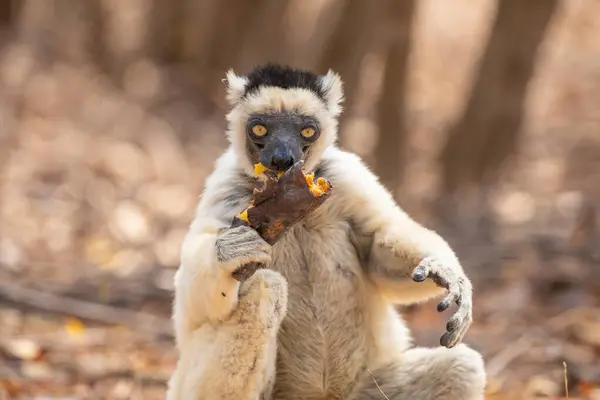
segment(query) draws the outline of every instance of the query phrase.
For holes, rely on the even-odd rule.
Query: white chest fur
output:
[[[365,313],[367,300],[362,270],[357,252],[350,240],[349,230],[351,226],[345,221],[320,221],[314,218],[292,228],[274,247],[273,268],[286,277],[289,287],[288,312],[282,324],[278,337],[278,371],[275,394],[280,390],[303,394],[309,398],[318,398],[322,395],[331,399],[344,397],[351,388],[366,361],[369,336]],[[347,362],[354,358],[356,362]]]

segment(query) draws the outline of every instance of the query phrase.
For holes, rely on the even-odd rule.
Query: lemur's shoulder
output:
[[[325,150],[315,171],[315,176],[335,180],[347,180],[358,179],[366,173],[370,174],[370,170],[361,158],[361,157],[352,152],[341,149],[336,146],[330,146]]]
[[[255,183],[256,179],[246,174],[234,150],[233,146],[230,145],[217,159],[213,165],[213,169],[209,176],[206,178],[205,187],[221,186],[225,185],[230,186],[247,186]]]
[[[232,147],[230,145],[215,162],[212,171],[205,181],[199,204],[201,208],[212,205],[220,204],[229,207],[239,207],[239,203],[252,195],[252,190],[260,185],[254,178],[247,175],[242,168]]]

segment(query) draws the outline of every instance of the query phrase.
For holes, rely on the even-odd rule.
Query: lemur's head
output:
[[[267,168],[277,171],[283,171],[303,159],[305,171],[311,171],[316,167],[325,149],[335,142],[337,137],[337,120],[342,109],[341,104],[343,100],[342,82],[337,74],[331,71],[324,75],[317,75],[312,72],[272,64],[255,68],[246,76],[238,76],[231,70],[226,74],[227,98],[232,108],[227,117],[229,124],[228,136],[245,171],[252,176],[254,170],[253,165],[260,162]]]

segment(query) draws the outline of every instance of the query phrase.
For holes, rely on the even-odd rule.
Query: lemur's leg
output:
[[[371,372],[372,376],[365,371],[364,376],[359,384],[350,400],[380,400],[384,398],[383,393],[391,400],[483,400],[486,378],[482,356],[477,352],[463,344],[450,349],[442,347],[436,348],[414,348],[403,353],[395,363]]]
[[[229,318],[218,324],[207,324],[196,332],[181,356],[178,367],[185,375],[181,376],[175,374],[170,384],[172,394],[168,399],[177,400],[189,399],[198,400],[229,400],[246,399],[250,400],[269,399],[274,382],[276,354],[276,335],[287,308],[287,282],[279,273],[266,269],[258,271],[240,286],[239,300],[236,308]]]
[[[275,376],[275,366],[277,345],[276,336],[283,318],[287,310],[287,283],[284,277],[272,270],[264,269],[256,272],[254,276],[240,286],[240,299],[237,308],[227,323],[234,334],[229,337],[226,350],[221,358],[225,371],[229,376],[228,381],[232,379],[246,381],[249,399],[271,392]],[[237,385],[229,384],[230,392],[222,391],[222,399],[242,399]],[[244,386],[240,381],[239,388]]]

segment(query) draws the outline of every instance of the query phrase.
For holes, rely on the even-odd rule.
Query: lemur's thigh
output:
[[[227,324],[233,333],[225,351],[222,361],[227,368],[227,382],[239,380],[241,385],[246,387],[245,391],[232,390],[229,397],[221,390],[221,399],[252,399],[265,398],[270,392],[274,383],[277,342],[277,333],[281,322],[287,310],[287,282],[279,273],[266,269],[258,271],[240,287],[238,305]]]
[[[238,306],[227,320],[218,324],[208,324],[200,328],[193,334],[188,343],[182,345],[181,355],[177,369],[169,385],[169,400],[234,400],[241,399],[258,400],[269,394],[274,383],[276,354],[276,335],[287,308],[287,282],[280,274],[269,270],[260,270],[240,286]]]
[[[373,378],[367,373],[351,400],[359,400],[382,399],[382,392],[391,400],[482,400],[486,381],[483,359],[479,353],[463,344],[450,349],[442,347],[433,349],[425,348],[417,348],[409,350],[402,355],[401,359],[389,366],[372,372]]]

